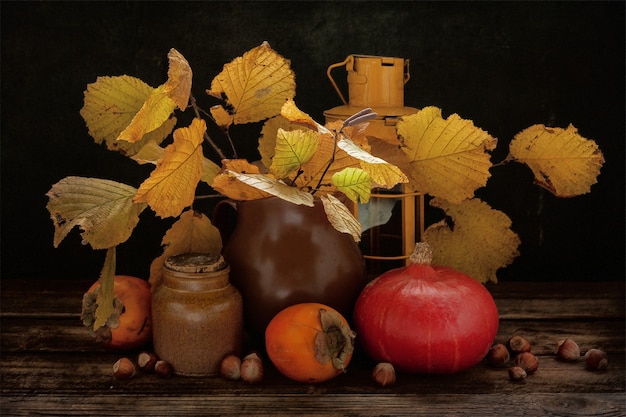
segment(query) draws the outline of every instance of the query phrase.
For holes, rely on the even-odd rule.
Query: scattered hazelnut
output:
[[[520,381],[526,378],[527,376],[527,372],[521,367],[517,366],[513,366],[508,369],[509,378],[513,381]]]
[[[518,335],[517,335],[510,338],[507,342],[507,346],[512,354],[517,354],[525,352],[531,352],[531,346],[530,342],[523,337]]]
[[[148,352],[140,352],[137,358],[137,364],[140,370],[144,372],[153,372],[156,363],[158,359],[154,353]]]
[[[587,368],[591,370],[603,370],[607,368],[608,364],[608,360],[607,356],[605,352],[599,349],[591,349],[587,351],[584,357]]]
[[[251,353],[243,358],[241,363],[240,374],[242,380],[248,383],[252,384],[256,384],[260,382],[263,378],[263,367],[262,362],[259,356],[255,353]]]
[[[491,366],[500,367],[505,366],[510,359],[510,355],[508,350],[506,346],[502,343],[498,343],[491,347],[487,354],[487,361]]]
[[[241,359],[235,355],[232,354],[225,356],[221,363],[220,370],[221,375],[227,379],[236,380],[240,379],[241,373]]]
[[[136,371],[135,366],[131,360],[125,357],[124,357],[117,360],[113,366],[113,374],[116,379],[123,380],[131,379],[135,375]]]
[[[392,364],[384,362],[381,362],[376,365],[373,370],[372,375],[373,379],[381,386],[390,386],[395,384],[396,379],[395,370]]]
[[[576,342],[569,338],[559,341],[558,344],[557,355],[559,359],[567,361],[577,361],[580,357],[580,351],[579,347]]]
[[[524,352],[517,355],[514,360],[515,365],[522,368],[529,375],[535,373],[538,368],[538,361],[537,357],[533,354],[529,352]]]
[[[162,360],[158,360],[155,364],[154,370],[155,374],[162,378],[170,378],[173,372],[173,368],[172,367],[167,361]]]

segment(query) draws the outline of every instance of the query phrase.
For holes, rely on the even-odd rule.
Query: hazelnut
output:
[[[156,363],[158,359],[156,355],[150,352],[141,352],[137,358],[137,364],[140,370],[144,372],[153,372]]]
[[[531,352],[531,345],[529,341],[521,336],[517,335],[510,338],[507,342],[507,346],[512,354],[517,354],[525,352]]]
[[[603,370],[607,368],[608,364],[608,360],[607,356],[605,352],[599,349],[591,349],[587,351],[584,357],[587,368],[591,370]]]
[[[376,365],[373,370],[372,375],[373,379],[381,386],[390,386],[395,384],[396,379],[395,370],[392,364],[384,362],[381,362]]]
[[[136,371],[135,366],[131,360],[125,357],[124,357],[117,360],[113,366],[113,374],[116,379],[123,380],[131,379],[135,375]]]
[[[524,352],[517,355],[514,360],[515,365],[525,370],[528,375],[535,373],[538,368],[538,361],[537,357],[533,354],[529,352]]]
[[[559,341],[558,344],[557,355],[559,359],[567,361],[577,361],[580,357],[580,351],[579,347],[576,342],[569,338]]]
[[[240,374],[242,380],[248,383],[252,384],[256,384],[262,381],[263,377],[263,367],[262,362],[259,356],[255,353],[251,353],[243,358],[241,363]]]
[[[236,380],[240,379],[241,373],[241,359],[235,355],[232,354],[225,356],[221,363],[220,370],[220,374],[224,377],[231,380]]]
[[[527,372],[521,367],[517,366],[513,366],[508,369],[508,373],[509,377],[512,381],[520,381],[526,378],[527,376]]]
[[[162,378],[169,378],[172,376],[173,370],[172,366],[166,361],[162,360],[158,360],[155,364],[154,371],[156,375]]]
[[[506,346],[502,343],[498,343],[491,347],[487,354],[487,361],[491,366],[500,367],[505,366],[510,359],[510,355],[508,350]]]

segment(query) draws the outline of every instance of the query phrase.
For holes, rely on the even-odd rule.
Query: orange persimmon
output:
[[[271,320],[266,329],[265,334],[266,351],[272,363],[285,376],[293,380],[306,383],[317,383],[329,380],[344,372],[352,357],[354,346],[353,341],[355,336],[345,318],[331,307],[318,303],[301,303],[286,308],[280,312]]]
[[[148,282],[140,278],[122,275],[116,275],[114,278],[115,310],[104,325],[95,330],[96,341],[114,349],[135,349],[152,341],[152,313],[151,309],[152,293]],[[82,317],[84,325],[89,327],[93,324],[96,305],[97,293],[100,287],[100,282],[96,281],[83,296],[83,304]]]

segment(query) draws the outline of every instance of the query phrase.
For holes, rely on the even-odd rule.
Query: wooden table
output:
[[[141,374],[128,381],[118,381],[112,377],[112,365],[120,356],[136,354],[107,351],[96,345],[79,319],[81,296],[90,283],[28,279],[3,279],[1,283],[1,383],[0,412],[1,416],[74,415],[119,416],[284,415],[303,417],[313,415],[336,416],[398,416],[421,415],[444,416],[622,416],[626,415],[625,372],[625,289],[623,283],[503,283],[488,286],[499,308],[501,319],[497,341],[504,341],[518,333],[530,339],[541,364],[537,373],[518,383],[509,381],[506,369],[490,367],[483,362],[463,373],[447,376],[400,375],[394,387],[379,387],[369,378],[373,364],[357,353],[347,373],[323,384],[309,385],[292,382],[281,375],[266,361],[264,382],[258,386],[216,378],[196,378],[175,376],[170,379],[162,379],[152,374]],[[606,371],[594,372],[586,370],[582,362],[565,363],[555,359],[556,342],[568,336],[579,343],[582,353],[596,346],[608,352],[610,364]]]

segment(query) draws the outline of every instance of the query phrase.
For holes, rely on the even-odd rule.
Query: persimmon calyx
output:
[[[346,362],[352,355],[354,348],[354,343],[355,333],[342,321],[340,316],[335,312],[324,309],[320,309],[320,319],[322,331],[317,333],[315,340],[315,359],[322,364],[332,362],[333,367],[338,370],[345,371],[346,366]]]

